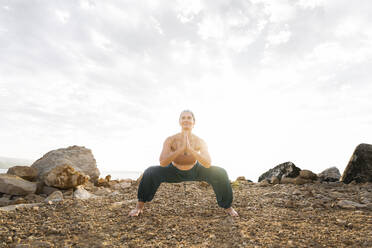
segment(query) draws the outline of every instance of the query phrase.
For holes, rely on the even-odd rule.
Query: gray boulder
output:
[[[10,168],[9,168],[7,172],[7,174],[15,175],[20,177],[24,179],[29,181],[33,181],[37,178],[38,172],[36,168],[34,168],[27,166],[14,166]]]
[[[55,167],[67,164],[72,166],[75,170],[83,173],[89,176],[92,181],[96,181],[100,174],[96,164],[96,161],[90,149],[84,147],[78,146],[72,146],[68,147],[50,151],[41,158],[34,162],[31,167],[38,169],[38,178],[41,182],[43,180],[45,175]]]
[[[368,144],[359,144],[356,148],[347,166],[344,171],[340,181],[347,183],[354,181],[358,183],[372,182],[372,145]]]
[[[0,192],[10,195],[27,195],[33,193],[35,193],[37,187],[35,182],[30,182],[23,179],[17,176],[8,174],[0,174]]]
[[[301,169],[297,167],[291,162],[286,162],[281,164],[280,164],[264,173],[259,177],[258,182],[260,182],[265,179],[272,180],[270,179],[274,176],[281,180],[282,177],[293,178],[294,178],[298,176],[301,170]]]
[[[327,182],[335,182],[339,181],[341,176],[340,172],[337,167],[331,167],[327,169],[318,174],[318,177],[322,183],[324,181]]]

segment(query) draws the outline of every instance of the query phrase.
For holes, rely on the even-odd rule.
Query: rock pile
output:
[[[26,204],[37,203],[47,203],[51,204],[68,199],[87,199],[95,196],[84,189],[86,187],[95,192],[101,188],[97,183],[99,174],[94,157],[90,150],[83,147],[75,146],[70,147],[56,150],[49,152],[39,159],[31,166],[15,166],[8,169],[7,174],[0,174],[0,208],[8,205],[25,204],[21,207],[34,206]],[[106,181],[109,187],[119,184],[114,190],[121,190],[126,187],[122,185],[123,181],[111,182],[109,178]],[[15,208],[4,208],[7,209],[17,209]]]

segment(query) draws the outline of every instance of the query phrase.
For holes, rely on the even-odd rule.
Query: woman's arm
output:
[[[200,152],[195,151],[191,146],[188,138],[187,137],[186,152],[190,152],[199,162],[202,165],[207,168],[209,168],[211,165],[211,158],[209,154],[208,149],[206,144],[203,140],[199,139],[200,145]]]
[[[171,163],[173,160],[181,154],[184,153],[186,146],[186,144],[185,144],[177,149],[176,151],[172,151],[171,146],[172,139],[170,137],[166,139],[163,146],[163,150],[162,151],[159,159],[160,163],[160,165],[164,167]]]

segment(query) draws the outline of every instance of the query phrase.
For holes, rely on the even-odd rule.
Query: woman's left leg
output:
[[[219,206],[225,209],[230,208],[233,200],[233,194],[231,186],[226,170],[220,167],[216,166],[212,166],[208,168],[203,167],[199,162],[196,169],[196,179],[194,180],[201,181],[205,181],[212,185],[213,189],[215,193],[217,202]]]

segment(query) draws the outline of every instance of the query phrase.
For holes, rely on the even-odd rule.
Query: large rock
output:
[[[298,176],[301,170],[301,169],[297,167],[291,162],[288,162],[280,164],[266,172],[259,177],[258,182],[262,181],[262,180],[266,179],[270,180],[273,176],[277,177],[279,179],[283,178],[281,177],[293,178]]]
[[[327,169],[318,174],[319,179],[323,182],[323,181],[328,182],[335,182],[339,181],[341,176],[340,172],[337,167],[331,167]]]
[[[69,165],[62,165],[54,168],[46,174],[44,176],[44,183],[48,186],[54,187],[62,189],[66,189],[75,188],[80,185],[85,184],[89,179],[89,177],[80,172],[74,170],[74,168]]]
[[[353,181],[358,182],[356,183],[372,182],[372,145],[368,144],[359,144],[356,148],[347,166],[344,171],[342,176],[339,180],[345,183],[349,183]]]
[[[96,161],[92,154],[91,150],[84,147],[76,146],[71,146],[67,148],[63,148],[51,151],[46,154],[41,158],[34,162],[31,167],[38,169],[38,177],[41,181],[45,175],[54,168],[61,165],[68,164],[70,165],[77,171],[83,172],[85,175],[89,175],[92,181],[96,181],[99,177],[100,173],[96,165]]]
[[[37,187],[35,182],[30,182],[23,179],[17,176],[9,174],[0,174],[0,192],[11,195],[27,195],[31,193],[35,193]]]
[[[37,169],[32,167],[26,166],[14,166],[10,168],[9,168],[7,172],[7,174],[10,174],[15,175],[29,181],[34,181],[38,175],[38,173]]]

